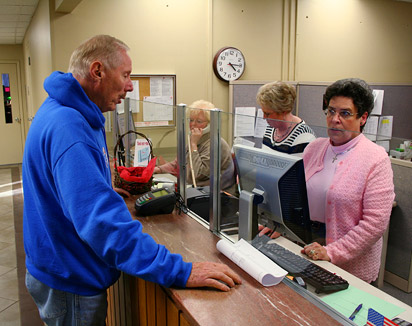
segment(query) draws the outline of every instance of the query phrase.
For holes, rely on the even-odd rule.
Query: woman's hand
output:
[[[196,149],[197,151],[197,145],[203,133],[203,129],[201,128],[192,128],[191,130],[190,139],[191,147],[192,151]]]
[[[273,233],[273,230],[269,228],[259,224],[258,226],[258,230],[260,231],[258,235],[260,236],[264,235],[268,233],[271,233],[270,238],[273,239],[277,238],[282,235],[280,233],[275,231]]]
[[[316,242],[310,244],[305,246],[301,251],[301,253],[305,254],[310,258],[314,260],[320,260],[331,261],[330,257],[328,256],[326,248]]]

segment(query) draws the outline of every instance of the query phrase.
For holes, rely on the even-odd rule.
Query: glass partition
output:
[[[154,176],[156,181],[168,182],[161,177],[169,178],[171,187],[176,188],[176,184],[181,176],[186,184],[184,199],[191,211],[190,215],[198,217],[213,231],[218,232],[236,242],[239,237],[240,195],[242,190],[253,191],[255,188],[264,192],[264,204],[260,214],[259,224],[265,224],[272,230],[276,227],[284,234],[299,242],[308,242],[305,234],[295,229],[283,220],[284,227],[279,227],[280,218],[276,216],[292,199],[275,193],[280,190],[270,186],[280,181],[275,172],[261,173],[263,169],[255,162],[249,162],[250,168],[239,162],[236,154],[237,148],[254,148],[258,151],[255,158],[269,162],[275,152],[295,157],[298,162],[306,145],[318,138],[348,139],[356,143],[351,147],[333,148],[325,152],[330,162],[339,164],[357,146],[356,140],[360,134],[351,131],[328,129],[326,125],[326,118],[317,125],[302,125],[302,123],[237,114],[236,116],[222,111],[212,111],[186,106],[176,107],[136,101],[135,106],[142,110],[149,105],[158,110],[171,110],[177,118],[181,109],[181,120],[176,119],[176,126],[162,126],[138,127],[131,112],[127,121],[124,111],[120,110],[115,113],[105,114],[107,138],[111,157],[119,135],[124,134],[124,126],[128,124],[129,128],[144,134],[151,140],[153,153],[157,160],[157,167],[161,167]],[[412,153],[411,140],[383,135],[364,132],[363,136],[380,145],[390,158],[395,188],[395,197],[391,214],[390,227],[390,236],[386,246],[391,253],[387,258],[387,271],[402,279],[410,279],[412,244],[406,244],[404,240],[409,237],[411,204],[410,199],[412,195],[409,185],[412,173]],[[131,166],[136,160],[136,138],[124,137],[124,156],[129,158]],[[341,194],[339,201],[341,205],[354,203],[364,195],[361,191],[353,196],[348,192]],[[356,166],[348,172],[354,182],[363,176],[362,162],[355,162]],[[307,205],[311,207],[318,198],[311,196],[313,186],[306,184]],[[271,127],[286,124],[287,132],[279,133]],[[212,180],[220,179],[217,187],[209,182],[212,174]],[[183,154],[178,163],[179,147]],[[257,223],[252,228],[255,235],[258,227]],[[370,173],[378,171],[379,164]],[[277,200],[279,207],[271,205]],[[321,145],[315,152],[323,150]],[[285,213],[284,219],[291,218]],[[211,216],[214,223],[209,225]],[[297,192],[305,194],[301,188]],[[178,128],[182,133],[179,139]],[[386,176],[390,179],[390,170]],[[314,219],[311,212],[309,218]],[[299,129],[298,133],[292,132]]]
[[[398,282],[411,279],[412,244],[404,240],[410,238],[412,203],[412,189],[409,185],[412,174],[412,152],[411,139],[393,137],[389,135],[341,130],[326,127],[326,118],[317,125],[305,125],[300,122],[265,118],[256,114],[255,107],[253,114],[234,115],[220,110],[210,110],[187,106],[169,106],[130,100],[138,110],[150,109],[171,112],[176,118],[176,125],[142,127],[132,112],[127,116],[121,108],[115,113],[105,114],[107,138],[111,157],[119,136],[132,129],[143,134],[151,140],[153,152],[158,162],[154,181],[179,190],[190,210],[188,214],[202,223],[211,230],[234,242],[241,238],[252,238],[262,226],[267,226],[271,233],[276,231],[300,244],[323,240],[326,234],[318,226],[328,218],[329,212],[321,208],[330,205],[326,193],[334,184],[338,169],[348,163],[347,171],[338,177],[346,180],[346,184],[334,193],[331,202],[339,206],[341,213],[347,206],[356,214],[365,214],[368,237],[373,238],[373,233],[385,231],[383,236],[382,265],[388,274]],[[384,223],[375,222],[382,203],[387,207],[388,196],[387,186],[393,174],[395,195],[390,214],[390,224],[386,231]],[[136,138],[126,136],[123,142],[125,163],[134,164],[137,160]],[[302,154],[308,143],[312,143],[309,161],[319,159],[319,168],[309,164],[303,165]],[[358,159],[349,162],[349,158],[357,147],[371,154],[357,155]],[[317,183],[312,183],[313,176],[324,169],[324,165],[328,167],[328,174],[318,176]],[[386,155],[390,156],[391,170],[383,168]],[[345,227],[346,221],[340,220],[336,228]],[[368,141],[376,143],[384,149],[380,150]],[[336,142],[334,147],[330,146],[330,139]],[[179,187],[179,183],[185,185],[184,192]],[[316,190],[318,185],[323,185],[322,191]]]
[[[212,103],[204,101],[197,101],[186,108],[186,120],[187,132],[186,136],[187,150],[186,160],[187,168],[187,183],[186,196],[188,208],[204,221],[213,231],[218,231],[220,227],[221,207],[221,200],[225,200],[223,191],[230,191],[235,188],[235,183],[234,164],[232,159],[231,148],[222,135],[222,112],[214,108]]]

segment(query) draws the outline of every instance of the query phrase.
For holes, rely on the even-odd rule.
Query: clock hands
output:
[[[235,65],[229,62],[228,65],[230,65],[236,72],[236,68],[233,66]]]

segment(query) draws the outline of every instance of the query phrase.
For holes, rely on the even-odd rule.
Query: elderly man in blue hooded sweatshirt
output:
[[[130,79],[132,63],[128,53],[129,48],[122,41],[106,35],[98,35],[84,42],[74,51],[70,60],[69,73],[54,72],[45,80],[44,87],[49,96],[38,110],[27,137],[23,162],[24,211],[24,240],[27,270],[26,285],[38,307],[41,317],[47,325],[72,325],[77,317],[85,321],[84,325],[104,325],[107,307],[106,289],[118,279],[121,271],[165,286],[192,287],[212,287],[225,291],[241,282],[240,277],[225,265],[209,262],[186,263],[179,254],[173,254],[142,231],[141,223],[132,219],[122,197],[113,190],[104,126],[105,119],[102,113],[115,110],[116,106],[134,88]]]

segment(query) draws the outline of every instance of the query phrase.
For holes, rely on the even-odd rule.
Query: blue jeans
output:
[[[26,272],[26,286],[30,294],[34,300],[38,308],[40,316],[44,323],[50,326],[84,326],[105,325],[105,321],[107,312],[107,295],[106,291],[94,296],[83,296],[62,291],[51,288],[33,277],[27,270]]]

